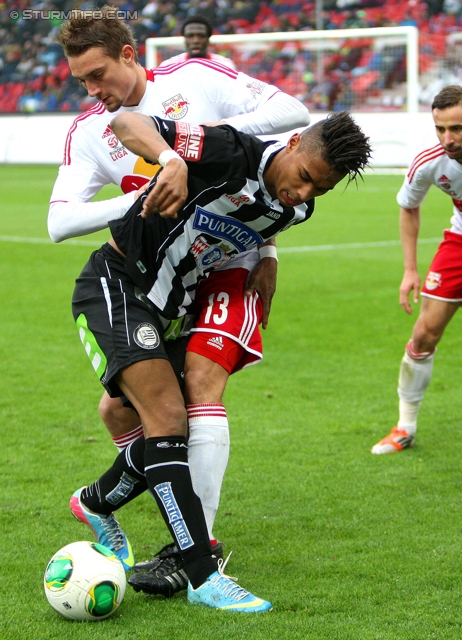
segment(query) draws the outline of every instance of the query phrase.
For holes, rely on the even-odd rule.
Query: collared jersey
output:
[[[434,185],[451,197],[453,204],[453,214],[451,219],[452,231],[456,233],[462,234],[462,165],[455,160],[448,157],[441,145],[436,145],[419,153],[411,165],[403,184],[397,195],[397,201],[400,206],[406,208],[414,208],[420,205],[425,198],[430,186]]]
[[[205,59],[222,64],[229,67],[234,70],[236,70],[236,66],[232,60],[222,55],[211,52],[207,52]],[[159,66],[162,67],[173,64],[184,62],[191,59],[191,58],[188,52],[185,52],[169,58],[163,61]]]
[[[252,249],[295,224],[307,221],[314,209],[314,199],[296,207],[287,207],[272,199],[265,186],[263,179],[264,170],[275,154],[285,147],[281,143],[272,141],[264,142],[241,133],[229,126],[205,127],[183,123],[173,123],[154,118],[161,134],[168,144],[180,154],[188,165],[188,198],[177,219],[165,218],[154,214],[145,219],[139,215],[143,197],[134,204],[122,220],[110,222],[110,229],[115,241],[126,257],[126,271],[133,281],[151,300],[165,317],[174,318],[184,315],[194,296],[194,292],[201,278],[211,270],[233,262],[239,255]]]

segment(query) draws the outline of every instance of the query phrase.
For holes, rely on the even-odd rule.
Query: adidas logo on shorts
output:
[[[207,342],[207,345],[213,346],[221,350],[225,347],[224,346],[223,341],[221,336],[216,336],[218,337],[214,337],[210,338]]]

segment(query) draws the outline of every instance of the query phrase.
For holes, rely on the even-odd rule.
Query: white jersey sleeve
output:
[[[414,174],[413,178],[410,181],[410,173],[407,174],[400,190],[397,195],[397,201],[400,207],[411,209],[419,206],[424,200],[429,189],[432,184],[432,181],[424,170],[421,170]]]
[[[281,91],[277,91],[264,103],[256,110],[250,113],[235,116],[230,118],[226,118],[227,123],[246,133],[250,133],[254,135],[277,133],[285,132],[288,128],[293,129],[300,127],[308,126],[310,121],[310,116],[308,110],[303,106],[301,102],[289,95]]]
[[[107,228],[109,221],[123,216],[134,201],[134,193],[128,193],[109,200],[97,202],[90,202],[94,195],[99,192],[102,187],[114,181],[107,174],[103,165],[98,162],[94,149],[88,147],[93,139],[78,128],[77,122],[85,117],[91,120],[92,116],[84,114],[77,118],[68,136],[65,147],[65,160],[59,170],[51,196],[47,223],[49,235],[54,242],[60,242],[68,238],[84,235]]]
[[[457,233],[462,233],[462,165],[454,159],[449,158],[440,144],[425,150],[416,156],[397,195],[397,202],[401,207],[409,209],[418,207],[423,202],[430,187],[434,185],[450,197],[453,205],[453,214],[451,220],[451,230]]]
[[[209,70],[203,65],[201,73],[204,77],[204,89],[210,102],[216,105],[220,118],[244,133],[256,135],[276,133],[309,125],[310,120],[309,111],[300,101],[282,92],[278,88],[251,77],[241,72],[234,72],[228,68],[224,73],[222,65],[209,63]]]
[[[109,221],[123,217],[134,201],[134,193],[129,193],[111,199],[98,202],[85,202],[75,201],[50,203],[47,223],[49,235],[53,242],[57,243],[67,239],[89,234],[107,228]]]
[[[417,155],[413,161],[407,173],[402,186],[397,195],[397,201],[400,207],[409,209],[417,207],[423,202],[431,185],[435,183],[435,170],[437,174],[442,161],[444,162],[447,157],[440,144],[428,149],[426,149]]]

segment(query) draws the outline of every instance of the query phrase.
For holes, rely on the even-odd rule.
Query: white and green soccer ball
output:
[[[79,621],[99,621],[112,615],[121,603],[124,597],[126,586],[126,578],[124,568],[119,560],[110,549],[97,543],[82,541],[67,544],[52,557],[47,566],[44,578],[44,590],[49,603],[57,611],[67,619]]]

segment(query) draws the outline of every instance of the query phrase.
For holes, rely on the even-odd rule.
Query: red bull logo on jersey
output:
[[[425,284],[426,289],[429,290],[434,290],[439,286],[441,285],[442,277],[440,273],[430,271],[427,276]]]
[[[164,110],[164,117],[169,118],[172,120],[178,120],[185,117],[188,112],[188,106],[189,102],[183,98],[181,94],[177,94],[171,98],[166,101],[162,103]]]
[[[451,191],[452,188],[451,181],[445,174],[443,174],[438,178],[437,183],[438,187],[451,195],[456,195],[455,192]]]

